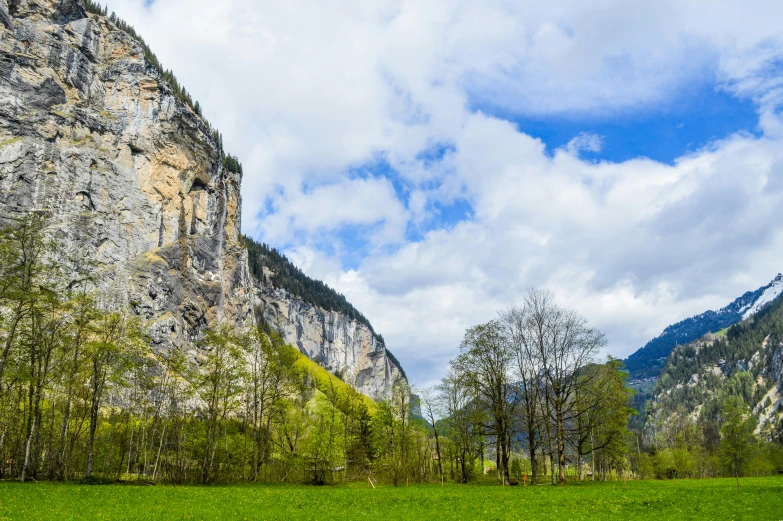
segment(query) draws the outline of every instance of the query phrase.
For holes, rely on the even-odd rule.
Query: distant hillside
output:
[[[655,431],[657,426],[676,423],[687,416],[698,419],[701,425],[717,424],[721,405],[726,398],[738,396],[748,405],[759,420],[759,432],[772,440],[783,440],[783,299],[777,299],[747,319],[730,327],[724,336],[709,335],[688,345],[677,347],[671,354],[655,387],[648,411],[648,431]]]
[[[668,357],[676,346],[690,343],[709,333],[714,333],[726,328],[755,313],[765,305],[779,296],[783,290],[783,276],[779,274],[772,282],[754,291],[749,291],[726,306],[716,311],[710,310],[667,327],[661,335],[651,340],[643,347],[628,357],[624,362],[632,380],[659,377]]]

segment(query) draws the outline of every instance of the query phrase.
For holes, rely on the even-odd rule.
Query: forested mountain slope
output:
[[[708,335],[688,345],[677,347],[669,357],[655,388],[648,412],[647,433],[653,433],[665,426],[684,421],[688,417],[698,420],[701,426],[717,425],[723,403],[730,397],[740,397],[758,420],[757,432],[771,440],[783,440],[783,299],[778,298],[747,319],[730,327],[724,335]]]
[[[766,304],[779,296],[783,290],[783,275],[779,274],[770,283],[754,291],[749,291],[726,306],[716,311],[710,310],[667,327],[663,333],[629,356],[624,362],[632,380],[652,378],[659,377],[669,355],[676,346],[690,343],[709,333],[714,333],[726,328],[754,314]]]

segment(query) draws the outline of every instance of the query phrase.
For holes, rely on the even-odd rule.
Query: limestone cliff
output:
[[[317,307],[270,284],[261,283],[256,285],[256,293],[259,309],[265,321],[282,335],[285,342],[295,346],[302,352],[332,373],[355,386],[362,393],[376,399],[390,398],[393,386],[406,380],[396,361],[392,360],[384,345],[365,323],[337,312]]]
[[[221,321],[243,328],[254,324],[254,309],[261,307],[267,320],[281,331],[285,339],[333,372],[354,380],[359,389],[373,398],[389,396],[392,384],[404,377],[367,325],[291,297],[284,291],[262,283],[254,287],[248,266],[247,251],[240,242],[240,174],[227,168],[213,130],[175,92],[135,38],[102,15],[88,13],[80,0],[0,0],[0,217],[36,211],[47,214],[74,285],[81,284],[85,274],[95,275],[109,306],[128,307],[148,320],[153,341],[158,350],[177,348],[199,357],[194,343],[209,325]]]
[[[177,98],[157,70],[146,60],[140,44],[103,16],[89,15],[78,0],[0,0],[0,212],[6,216],[34,211],[48,213],[61,254],[71,268],[74,285],[88,272],[98,271],[99,283],[113,306],[127,306],[149,320],[153,342],[161,348],[178,347],[196,355],[193,344],[209,323],[222,319],[242,326],[252,323],[252,294],[244,248],[237,243],[240,226],[240,176],[224,168],[219,146],[205,122]]]

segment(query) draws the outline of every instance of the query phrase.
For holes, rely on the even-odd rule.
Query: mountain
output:
[[[244,236],[243,241],[249,253],[249,265],[254,281],[257,322],[267,325],[281,334],[285,342],[296,347],[327,370],[353,385],[364,394],[373,397],[385,397],[395,382],[406,379],[402,366],[386,347],[382,336],[376,333],[369,321],[340,294],[321,281],[309,278],[277,250]]]
[[[300,350],[335,373],[362,375],[362,391],[377,399],[390,395],[392,384],[406,377],[359,312],[323,299],[276,286],[277,273],[266,283],[249,264],[247,242],[241,238],[241,183],[244,170],[237,159],[224,151],[221,134],[202,117],[200,107],[155,56],[133,28],[88,0],[0,0],[0,217],[7,219],[33,212],[46,214],[72,287],[82,286],[89,277],[101,290],[105,307],[126,308],[145,318],[154,347],[159,351],[180,349],[195,361],[201,357],[197,343],[207,328],[220,322],[247,329],[264,316],[290,340],[295,339],[288,329],[302,327]],[[267,294],[275,294],[281,318],[272,321],[274,304]],[[323,341],[312,340],[320,326]]]
[[[757,432],[770,440],[783,441],[783,298],[767,302],[746,319],[732,326],[721,336],[709,334],[694,342],[676,348],[668,358],[660,378],[656,384],[648,407],[646,431],[649,436],[664,430],[666,426],[677,425],[690,417],[706,428],[718,424],[722,403],[729,397],[740,397],[751,409],[758,422]]]
[[[627,358],[624,362],[632,380],[640,380],[659,377],[668,357],[676,346],[690,343],[709,333],[715,333],[755,314],[767,304],[777,298],[783,291],[783,275],[778,274],[770,283],[754,291],[747,292],[726,306],[716,311],[711,310],[666,327],[662,334],[652,340]]]

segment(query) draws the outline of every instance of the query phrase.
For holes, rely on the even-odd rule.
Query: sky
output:
[[[549,288],[563,305],[576,310],[607,335],[606,354],[624,358],[677,320],[725,305],[744,292],[767,284],[783,267],[783,28],[783,2],[772,0],[723,1],[719,0],[566,0],[555,2],[491,0],[264,1],[252,0],[111,0],[108,8],[133,25],[200,104],[207,119],[222,131],[226,148],[244,163],[242,231],[281,250],[307,273],[342,292],[380,331],[416,386],[430,385],[441,377],[468,327],[490,320],[533,287]]]

